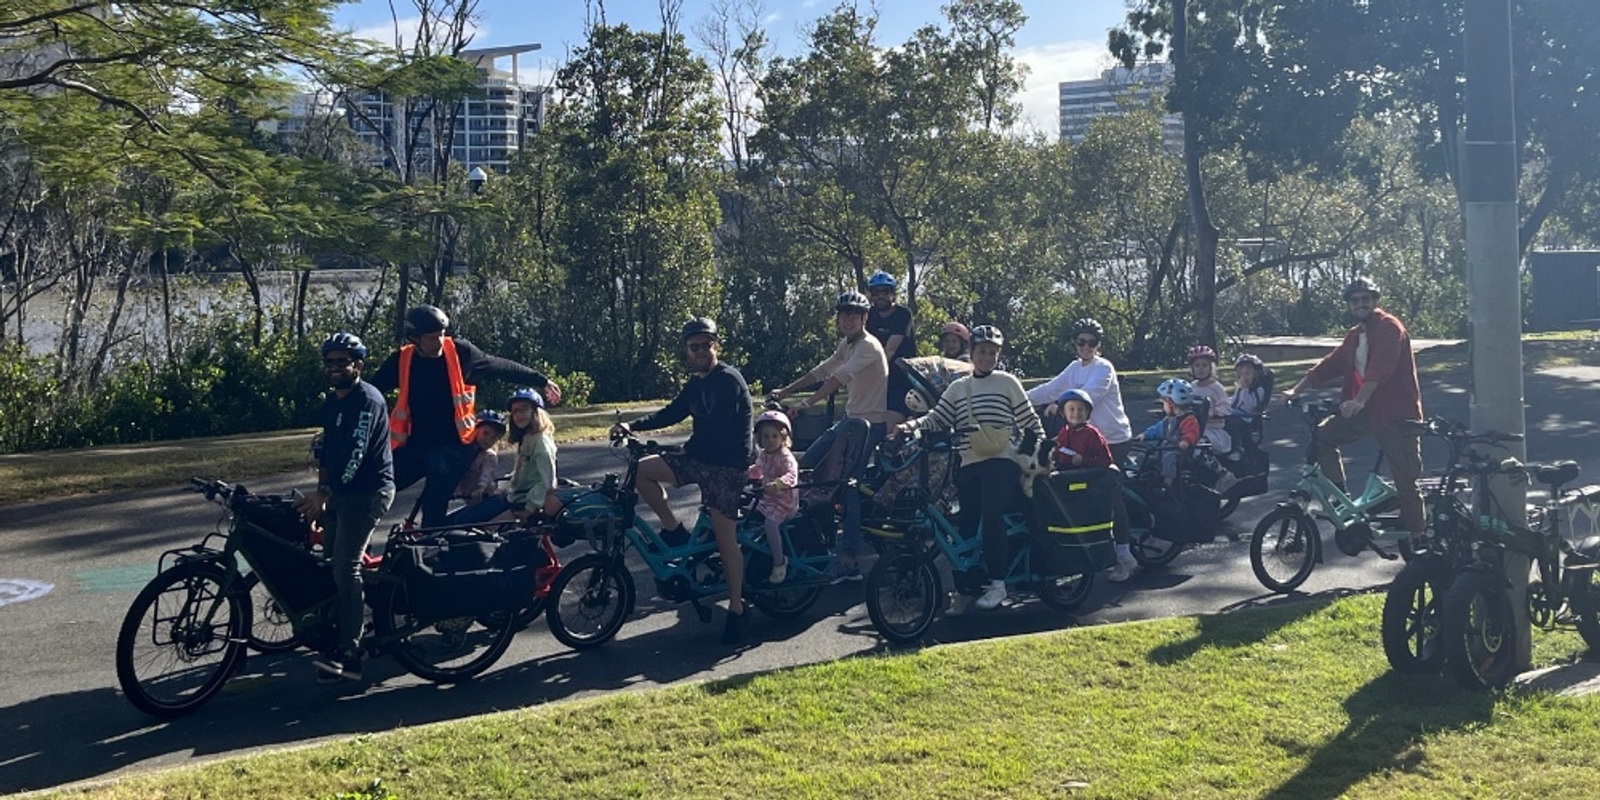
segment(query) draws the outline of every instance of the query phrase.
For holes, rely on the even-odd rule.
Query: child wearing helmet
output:
[[[748,477],[761,483],[763,493],[755,508],[763,514],[765,538],[772,556],[772,567],[768,580],[768,584],[780,584],[786,579],[787,561],[781,534],[781,524],[793,517],[798,509],[798,497],[794,488],[798,481],[799,465],[791,450],[790,426],[787,415],[782,411],[769,410],[759,414],[753,426],[758,448],[757,460],[750,468]]]
[[[454,525],[485,521],[477,517],[487,509],[477,508],[487,498],[501,498],[503,491],[498,485],[499,465],[496,447],[508,429],[507,418],[502,412],[487,409],[476,413],[473,444],[477,452],[456,488],[453,496],[467,500],[469,504],[446,516],[446,524]],[[495,515],[504,510],[504,502],[499,502]]]
[[[1158,388],[1157,392],[1162,401],[1165,416],[1141,434],[1142,440],[1163,443],[1171,446],[1161,454],[1161,474],[1164,482],[1170,487],[1176,480],[1180,455],[1186,455],[1200,439],[1202,435],[1200,424],[1190,409],[1194,396],[1193,384],[1186,380],[1173,378],[1165,380]]]
[[[1061,469],[1092,467],[1110,467],[1113,463],[1113,458],[1103,434],[1089,422],[1093,409],[1093,404],[1087,392],[1080,389],[1073,389],[1065,393],[1057,402],[1067,423],[1057,435],[1054,459],[1056,466]]]
[[[1227,390],[1217,378],[1215,369],[1218,356],[1212,347],[1205,345],[1196,345],[1188,351],[1189,371],[1193,390],[1197,397],[1209,401],[1208,419],[1204,421],[1202,436],[1211,443],[1213,454],[1222,455],[1232,451],[1232,437],[1225,428],[1225,421],[1229,413],[1230,403]]]
[[[1264,363],[1259,357],[1245,352],[1237,357],[1235,363],[1235,387],[1230,400],[1230,413],[1234,415],[1252,415],[1262,413],[1268,406],[1270,392],[1267,371]]]
[[[544,407],[543,399],[535,389],[524,387],[516,390],[509,398],[510,424],[507,441],[517,449],[507,499],[510,510],[520,522],[526,522],[541,509],[546,517],[554,517],[560,510],[560,505],[553,490],[556,484],[556,460],[557,448],[554,438],[554,423]]]
[[[942,327],[939,339],[940,355],[946,358],[970,363],[970,355],[968,351],[970,336],[970,330],[960,322],[954,321],[949,321]]]

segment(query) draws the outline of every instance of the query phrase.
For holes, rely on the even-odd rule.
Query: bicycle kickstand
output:
[[[711,609],[705,606],[697,598],[690,601],[697,615],[702,623],[710,623],[712,618],[713,613]]]
[[[1368,545],[1373,552],[1386,561],[1392,561],[1398,559],[1399,555],[1384,548],[1375,540],[1369,540]]]

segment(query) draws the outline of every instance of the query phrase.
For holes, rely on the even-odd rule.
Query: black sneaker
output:
[[[690,541],[690,532],[681,524],[672,530],[664,530],[660,532],[660,537],[669,549],[675,549],[683,546]]]
[[[731,645],[740,643],[743,637],[742,630],[745,613],[735,614],[730,612],[726,614],[724,628],[721,639],[722,643]],[[749,609],[745,609],[746,614]]]

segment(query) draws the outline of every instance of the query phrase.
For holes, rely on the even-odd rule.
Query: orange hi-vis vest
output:
[[[442,337],[442,354],[445,360],[452,399],[454,423],[462,444],[469,444],[473,441],[475,421],[475,386],[466,384],[457,351],[452,338]],[[409,407],[409,383],[411,360],[415,354],[416,347],[413,343],[401,347],[399,365],[399,393],[396,404],[390,414],[390,439],[391,449],[397,449],[406,444],[412,429],[412,419]]]

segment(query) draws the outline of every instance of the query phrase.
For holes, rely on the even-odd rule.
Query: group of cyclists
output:
[[[637,467],[637,493],[658,517],[664,542],[676,546],[690,537],[668,504],[666,488],[696,484],[709,514],[730,593],[722,639],[739,642],[746,611],[743,570],[735,524],[747,480],[761,480],[768,516],[791,514],[797,474],[831,461],[831,474],[860,478],[876,445],[889,436],[938,429],[962,430],[956,479],[961,533],[981,538],[990,583],[975,603],[982,610],[1004,602],[1006,545],[1000,518],[1026,478],[1018,442],[1046,439],[1046,427],[1060,428],[1049,451],[1054,466],[1118,468],[1141,438],[1169,442],[1175,458],[1195,458],[1225,491],[1230,451],[1228,416],[1262,412],[1269,399],[1270,373],[1259,358],[1245,353],[1233,361],[1237,382],[1231,394],[1217,380],[1218,354],[1207,344],[1189,349],[1189,376],[1164,381],[1157,392],[1166,412],[1162,420],[1137,435],[1126,412],[1115,366],[1101,354],[1106,330],[1090,317],[1069,326],[1077,357],[1056,376],[1029,390],[999,365],[1006,337],[996,326],[948,322],[940,329],[939,355],[970,364],[970,372],[951,382],[927,414],[913,418],[904,359],[916,355],[911,312],[895,302],[896,280],[883,271],[868,279],[868,294],[846,290],[833,303],[839,343],[829,357],[768,396],[782,409],[758,413],[740,370],[721,360],[721,337],[713,319],[694,318],[681,329],[681,354],[690,374],[679,394],[657,412],[613,428],[615,436],[663,428],[690,418],[693,430],[679,452],[642,459]],[[560,389],[545,376],[521,364],[489,355],[449,332],[449,317],[433,306],[418,306],[405,314],[405,344],[364,380],[367,347],[351,333],[335,333],[320,348],[331,391],[324,406],[318,489],[299,503],[302,514],[322,522],[340,596],[340,654],[316,662],[325,680],[360,679],[360,555],[397,490],[426,478],[421,505],[423,526],[483,521],[508,512],[523,520],[551,508],[555,450],[545,406],[560,403]],[[1390,462],[1407,531],[1421,537],[1420,443],[1399,421],[1422,418],[1415,363],[1404,324],[1377,306],[1381,294],[1373,279],[1358,276],[1342,293],[1353,323],[1341,344],[1284,393],[1290,400],[1311,386],[1342,382],[1341,414],[1322,423],[1320,458],[1325,473],[1342,482],[1339,446],[1371,434]],[[509,430],[519,449],[513,491],[467,517],[448,518],[448,503],[485,452]],[[825,571],[831,583],[860,580],[863,538],[859,494],[845,491],[836,560]],[[795,460],[788,450],[794,417],[847,387],[844,415]],[[474,381],[484,375],[525,383],[510,399],[511,418],[475,409]],[[1126,582],[1136,564],[1130,549],[1128,514],[1119,491],[1112,502],[1116,560],[1108,579]],[[775,560],[769,580],[783,581],[782,562]],[[949,612],[964,611],[966,597],[955,596]],[[383,398],[390,390],[399,392],[392,409]],[[814,385],[798,402],[780,405]]]

